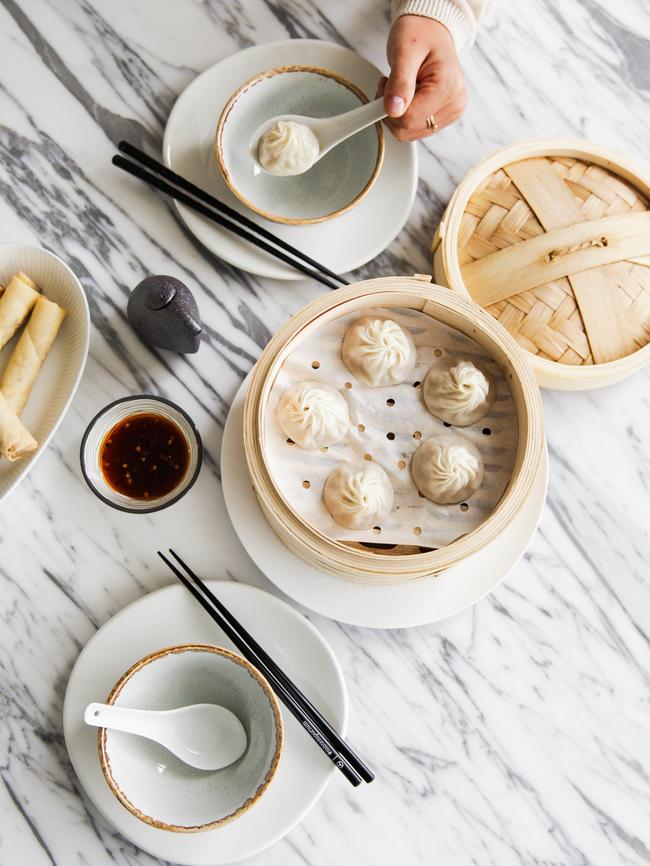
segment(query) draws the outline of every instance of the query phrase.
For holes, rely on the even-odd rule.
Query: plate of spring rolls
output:
[[[85,294],[79,280],[63,261],[45,249],[20,244],[0,244],[0,502],[23,479],[58,427],[78,386],[87,358],[89,339],[89,313]]]

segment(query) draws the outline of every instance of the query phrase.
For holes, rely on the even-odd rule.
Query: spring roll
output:
[[[0,393],[0,454],[12,462],[27,455],[36,450],[38,443],[25,427],[7,402],[2,393]]]
[[[56,337],[65,315],[65,310],[43,296],[40,296],[10,358],[0,381],[0,388],[7,402],[16,415],[20,416],[44,361]]]
[[[19,272],[13,276],[5,290],[0,297],[0,350],[11,339],[33,308],[41,296],[36,289],[36,285],[25,273]]]

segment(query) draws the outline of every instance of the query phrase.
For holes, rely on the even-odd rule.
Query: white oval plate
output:
[[[404,628],[428,624],[451,616],[471,606],[496,588],[520,559],[536,530],[545,502],[548,479],[546,451],[528,500],[504,532],[482,550],[440,574],[398,585],[382,586],[357,583],[318,571],[290,552],[275,534],[265,519],[249,481],[242,436],[243,406],[248,383],[247,378],[242,384],[231,406],[223,435],[221,463],[223,494],[230,518],[243,546],[260,570],[281,590],[300,604],[329,618],[359,626],[375,628]]]
[[[66,309],[66,316],[52,348],[40,372],[21,418],[26,427],[39,442],[38,449],[28,457],[12,462],[0,457],[0,503],[23,480],[47,445],[63,418],[76,391],[84,369],[88,353],[90,322],[87,300],[80,282],[68,266],[57,256],[42,248],[26,245],[0,243],[0,285],[5,287],[13,274],[21,270],[33,279],[48,298]],[[18,339],[19,332],[0,353],[0,370],[4,369]]]
[[[164,646],[191,642],[210,643],[235,650],[225,635],[181,585],[171,585],[145,596],[121,611],[96,632],[79,655],[68,682],[63,711],[64,734],[69,755],[80,782],[95,806],[120,833],[144,850],[161,859],[189,866],[217,866],[251,857],[282,838],[306,815],[322,794],[336,769],[291,715],[283,710],[284,732],[283,751],[275,777],[258,803],[241,817],[217,829],[191,834],[174,833],[149,826],[129,813],[112,794],[102,774],[97,753],[97,730],[83,724],[83,710],[91,701],[104,701],[115,682],[135,661]],[[332,650],[314,626],[288,604],[255,587],[230,581],[207,581],[210,588],[290,676],[341,734],[346,734],[348,701],[343,675]]]
[[[342,216],[323,223],[304,226],[283,225],[265,220],[247,209],[229,190],[219,171],[215,156],[215,138],[217,121],[226,102],[239,86],[258,73],[277,66],[279,62],[323,67],[338,73],[351,81],[373,99],[381,71],[349,48],[317,40],[293,39],[251,47],[222,60],[196,78],[178,98],[167,122],[163,143],[163,160],[166,165],[337,273],[344,274],[375,258],[389,245],[403,227],[410,213],[417,187],[418,171],[416,146],[412,143],[398,142],[386,130],[384,163],[375,184],[358,206]],[[208,250],[234,266],[261,276],[289,280],[305,279],[302,274],[183,206],[178,204],[178,212],[190,231]]]

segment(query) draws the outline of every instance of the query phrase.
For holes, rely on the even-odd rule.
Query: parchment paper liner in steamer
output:
[[[504,376],[484,348],[462,333],[417,310],[370,308],[340,316],[302,339],[297,339],[289,356],[285,360],[272,387],[265,416],[266,458],[276,487],[287,502],[305,521],[328,537],[339,541],[411,545],[436,549],[479,527],[495,508],[511,477],[517,440],[517,421],[513,399]],[[489,413],[474,425],[454,430],[477,446],[485,463],[485,479],[480,489],[465,503],[440,506],[419,496],[410,471],[411,456],[422,441],[434,435],[452,431],[427,411],[422,398],[421,383],[432,364],[444,358],[461,356],[482,363],[497,383],[497,397]],[[411,334],[417,348],[417,367],[409,382],[385,388],[369,388],[351,374],[341,359],[341,344],[348,325],[361,316],[390,317]],[[277,422],[277,405],[286,388],[305,380],[321,381],[334,387],[347,399],[352,424],[347,438],[324,451],[305,451],[289,441]],[[370,457],[389,474],[395,493],[395,506],[379,526],[365,530],[348,530],[335,522],[323,504],[322,490],[329,473],[342,461],[363,461]]]

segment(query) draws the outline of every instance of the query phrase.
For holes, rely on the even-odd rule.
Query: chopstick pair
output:
[[[131,158],[134,163],[119,155],[113,155],[112,162],[115,166],[147,183],[159,191],[202,215],[218,225],[266,252],[304,274],[333,289],[350,284],[345,279],[229,206],[128,142],[122,140],[118,146],[119,150]]]
[[[375,776],[371,771],[291,680],[203,582],[171,548],[169,553],[187,574],[189,579],[159,550],[158,554],[179,580],[217,623],[246,659],[265,676],[277,696],[331,761],[355,787],[363,781],[372,782]]]

